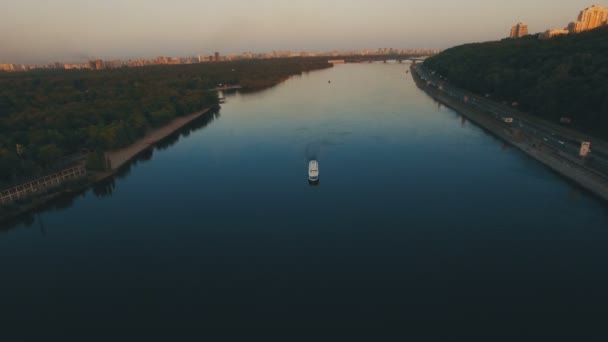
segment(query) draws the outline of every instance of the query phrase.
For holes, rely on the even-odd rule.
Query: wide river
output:
[[[608,206],[435,101],[416,87],[404,63],[343,65],[294,77],[272,89],[250,94],[229,93],[220,113],[146,156],[113,181],[33,215],[29,221],[0,230],[0,326],[40,332],[56,329],[120,327],[154,335],[154,328],[210,327],[353,327],[411,326],[431,332],[453,328],[480,334],[485,332],[550,334],[569,326],[583,335],[598,330],[608,316]],[[320,182],[317,187],[307,184],[308,160],[319,160]]]

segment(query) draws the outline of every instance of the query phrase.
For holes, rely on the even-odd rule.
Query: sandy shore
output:
[[[608,201],[608,183],[604,175],[597,174],[550,149],[544,148],[533,140],[523,137],[514,137],[511,132],[495,120],[484,113],[463,104],[455,100],[432,88],[427,87],[425,83],[420,80],[412,67],[412,75],[418,86],[434,99],[451,108],[486,130],[510,144],[518,148],[526,154],[542,163],[557,173],[579,185],[604,200]]]
[[[106,158],[110,161],[111,170],[116,170],[118,169],[130,161],[140,153],[159,141],[165,138],[192,121],[207,113],[211,109],[205,109],[205,110],[185,116],[179,117],[163,127],[156,129],[150,132],[144,137],[127,147],[120,149],[109,151],[105,153]]]

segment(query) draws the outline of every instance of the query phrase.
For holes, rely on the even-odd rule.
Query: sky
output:
[[[267,52],[275,50],[316,51],[388,48],[446,48],[463,43],[496,40],[506,37],[512,25],[520,21],[527,23],[531,32],[540,32],[552,28],[562,28],[575,19],[580,11],[594,3],[608,6],[607,0],[368,0],[94,0],[3,0],[0,15],[0,63],[83,62],[91,58],[110,59],[146,58],[160,56],[195,56],[199,54],[209,55],[216,51],[225,54],[247,52]]]

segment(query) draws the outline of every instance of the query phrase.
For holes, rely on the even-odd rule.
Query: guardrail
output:
[[[87,174],[86,168],[84,164],[78,164],[40,178],[0,191],[0,204],[5,205],[40,192],[47,189],[58,186],[68,181],[85,177]]]

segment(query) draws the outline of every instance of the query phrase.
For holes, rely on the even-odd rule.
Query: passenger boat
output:
[[[316,160],[312,160],[309,162],[308,177],[309,181],[312,182],[318,182],[319,178],[319,168],[318,163]]]

